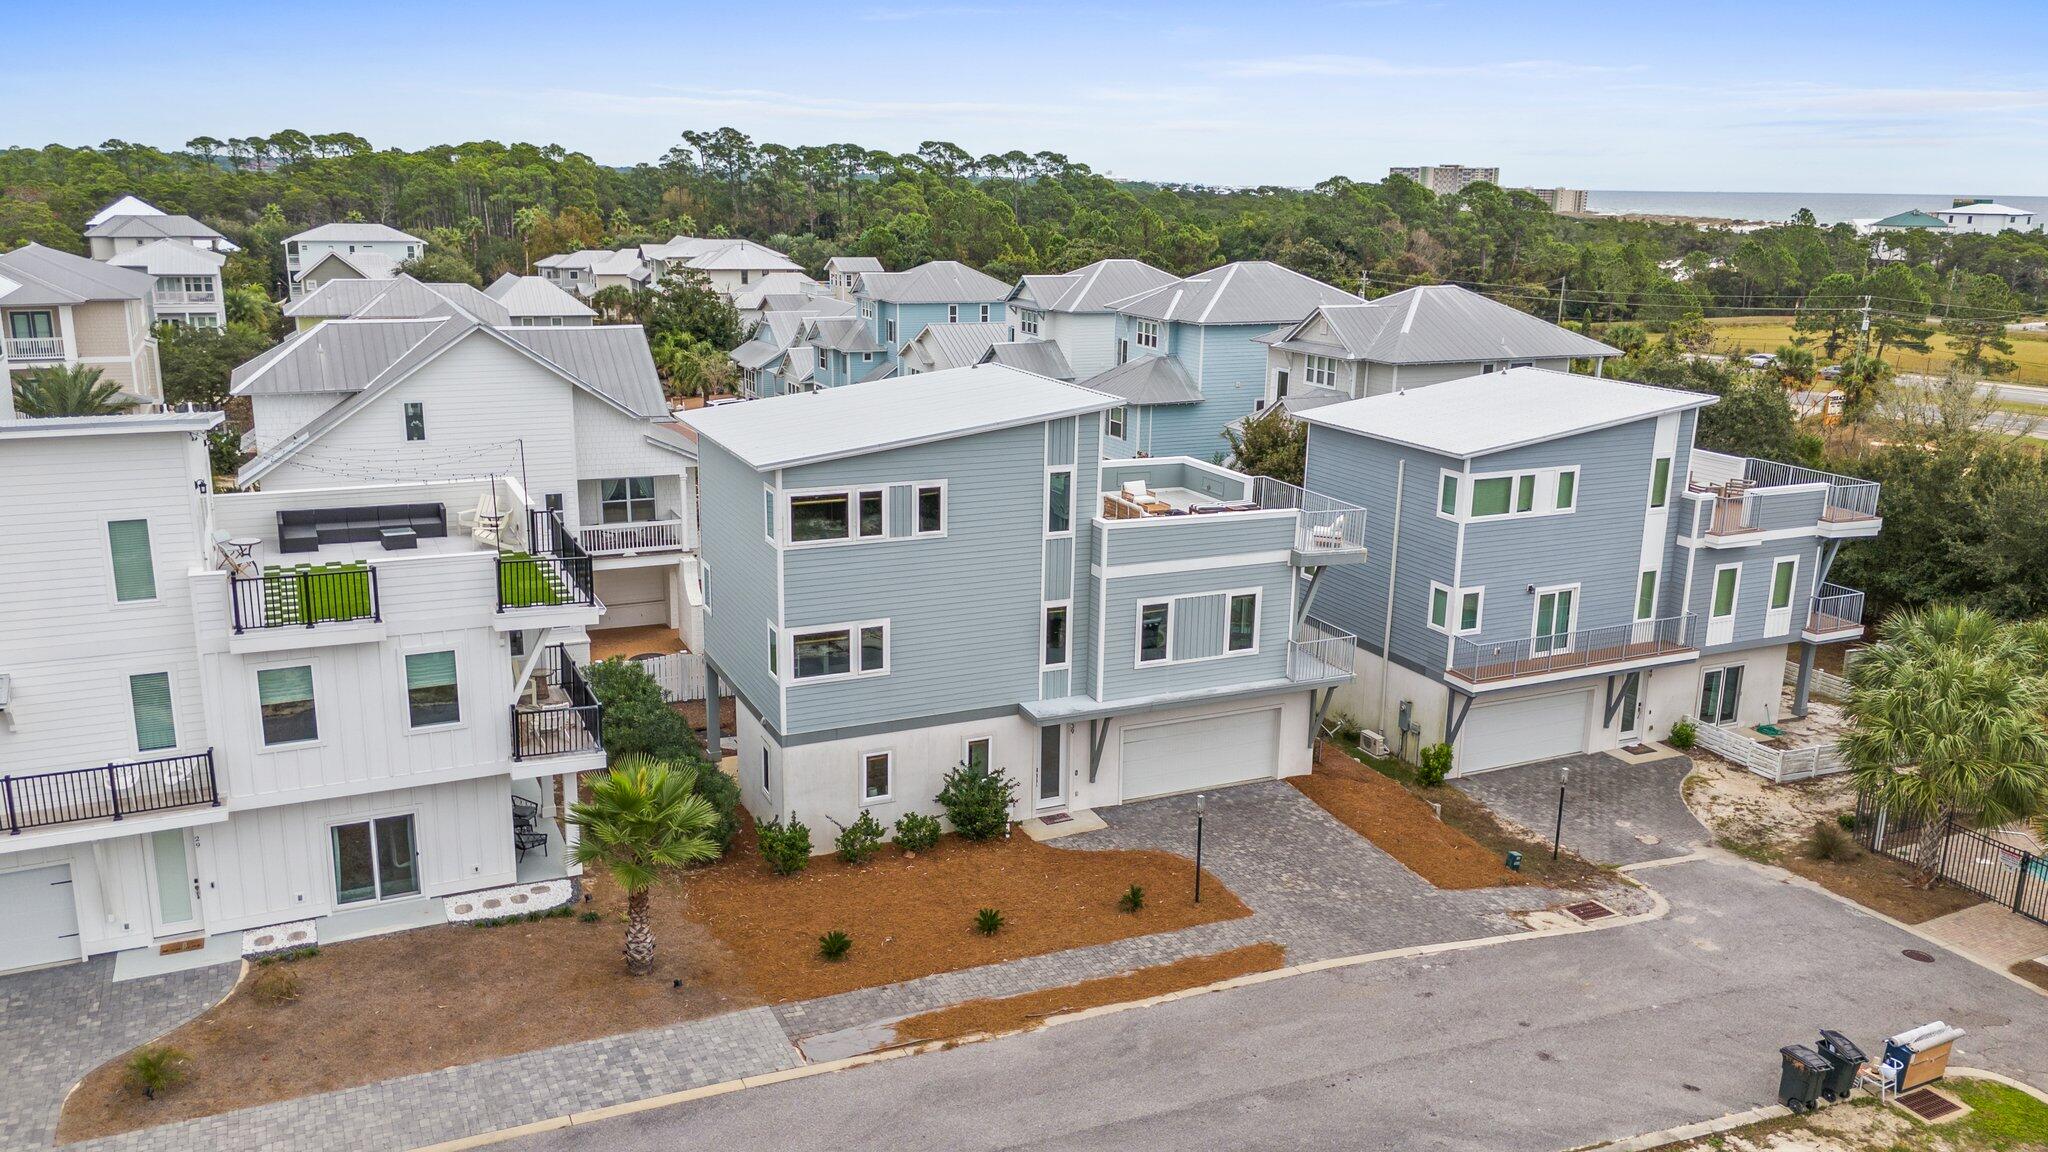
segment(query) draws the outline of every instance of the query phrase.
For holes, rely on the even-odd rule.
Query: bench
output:
[[[447,537],[446,508],[439,503],[389,505],[280,510],[277,514],[279,550],[284,553],[310,552],[329,545],[348,543],[383,543],[388,530],[407,530],[416,538]]]

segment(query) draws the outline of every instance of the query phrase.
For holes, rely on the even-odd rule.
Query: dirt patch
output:
[[[984,1032],[995,1033],[1039,1026],[1047,1017],[1104,1005],[1122,1003],[1211,984],[1238,976],[1277,969],[1284,964],[1285,950],[1276,943],[1266,942],[1215,954],[1200,956],[1087,981],[1070,986],[1004,998],[976,1000],[907,1018],[894,1025],[897,1043],[950,1038]]]
[[[2011,966],[2009,970],[2012,974],[2030,983],[2048,993],[2048,965],[2034,959],[2034,961],[2022,961]]]
[[[911,857],[888,845],[868,864],[850,867],[833,856],[817,856],[802,873],[778,878],[759,857],[750,823],[742,831],[726,861],[689,876],[680,910],[730,949],[745,985],[770,1002],[801,1000],[938,973],[1247,916],[1251,910],[1212,875],[1205,875],[1202,904],[1192,902],[1192,862],[1167,852],[1063,849],[1020,835],[976,845],[948,834],[933,851]],[[836,928],[854,939],[849,957],[832,963],[818,956],[817,938]],[[1006,927],[992,937],[974,931],[974,913],[985,906],[1003,912]],[[1134,883],[1146,891],[1142,911],[1122,912],[1118,899]]]
[[[1830,891],[1903,922],[1915,925],[1982,902],[1973,894],[1946,884],[1931,888],[1921,888],[1917,871],[1907,864],[1857,849],[1851,857],[1837,861],[1817,861],[1797,853],[1787,853],[1776,862],[1797,874],[1822,885]]]
[[[708,718],[706,701],[696,700],[676,702],[670,706],[682,716],[696,733],[701,741],[705,739],[708,731],[707,724]],[[727,695],[720,700],[720,728],[721,738],[732,738],[736,732],[736,699]]]
[[[1522,878],[1505,867],[1504,859],[1438,817],[1430,806],[1394,780],[1362,766],[1326,744],[1313,774],[1289,778],[1289,782],[1340,822],[1366,838],[1438,889],[1464,890],[1519,883]]]
[[[1817,822],[1834,822],[1841,813],[1854,811],[1855,793],[1847,773],[1787,784],[1775,784],[1745,769],[1703,756],[1695,756],[1693,769],[1684,786],[1687,804],[1718,838],[1737,843],[1787,850],[1803,843]]]

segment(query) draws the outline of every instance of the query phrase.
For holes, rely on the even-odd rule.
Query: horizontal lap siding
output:
[[[1808,537],[1769,541],[1758,547],[1741,549],[1700,549],[1694,569],[1690,611],[1696,616],[1694,640],[1703,645],[1711,609],[1716,569],[1727,564],[1741,563],[1735,610],[1734,638],[1729,644],[1713,646],[1712,651],[1726,651],[1761,643],[1782,644],[1797,638],[1809,609],[1818,557],[1818,540]],[[1799,563],[1792,589],[1790,631],[1771,638],[1764,635],[1772,571],[1779,559],[1796,558]]]
[[[1194,571],[1109,579],[1105,603],[1103,652],[1104,676],[1103,699],[1117,699],[1276,680],[1285,677],[1292,569],[1286,562],[1244,567],[1222,567]],[[1194,663],[1139,667],[1137,661],[1138,603],[1254,588],[1261,590],[1257,654],[1228,656]],[[1185,600],[1174,609],[1177,618],[1189,604]],[[1222,614],[1213,614],[1220,635]]]
[[[1340,431],[1311,426],[1307,449],[1306,488],[1366,508],[1365,534],[1368,562],[1325,569],[1311,614],[1378,652],[1386,627],[1386,598],[1390,569],[1398,583],[1392,629],[1394,656],[1423,667],[1440,670],[1444,662],[1445,637],[1427,628],[1427,599],[1430,580],[1451,584],[1456,564],[1456,524],[1436,515],[1440,469],[1460,467],[1459,462]],[[1394,547],[1394,497],[1399,463],[1406,460],[1398,559]]]
[[[750,706],[772,729],[781,727],[780,688],[767,669],[767,629],[779,619],[777,553],[765,538],[764,492],[773,479],[750,468],[710,439],[699,439],[701,557],[709,569],[710,597],[704,613],[706,651]]]
[[[1297,518],[1290,512],[1232,513],[1113,522],[1108,531],[1108,557],[1096,561],[1118,568],[1136,564],[1221,560],[1234,556],[1291,550],[1294,541]]]

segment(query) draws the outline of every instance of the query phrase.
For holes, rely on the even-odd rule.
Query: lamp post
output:
[[[1569,769],[1568,765],[1561,765],[1559,773],[1559,791],[1555,830],[1554,833],[1552,858],[1554,862],[1558,859],[1561,836],[1562,820],[1564,812],[1566,786],[1568,781]]]
[[[1198,793],[1195,800],[1196,819],[1195,852],[1194,902],[1199,904],[1201,899],[1203,820],[1204,822],[1205,795]]]

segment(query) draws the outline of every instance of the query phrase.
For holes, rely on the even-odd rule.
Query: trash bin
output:
[[[1860,1048],[1845,1036],[1837,1031],[1822,1029],[1816,1051],[1830,1064],[1830,1070],[1821,1094],[1830,1101],[1848,1099],[1853,1093],[1860,1068],[1867,1058]]]
[[[1811,1111],[1816,1107],[1830,1068],[1829,1061],[1804,1045],[1791,1045],[1781,1049],[1781,1076],[1777,1098],[1794,1113],[1803,1110]]]

